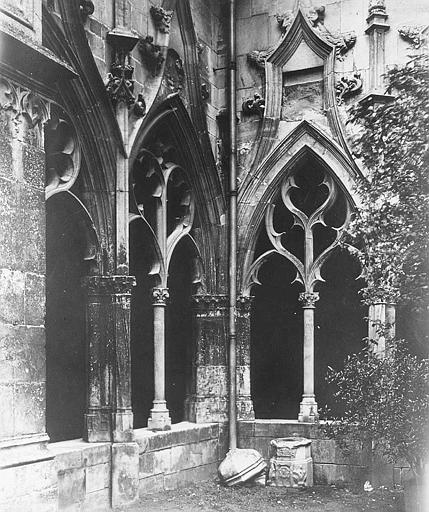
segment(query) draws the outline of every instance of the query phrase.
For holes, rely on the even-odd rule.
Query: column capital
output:
[[[166,306],[169,298],[169,289],[167,288],[159,287],[155,287],[151,289],[152,297],[152,305],[157,306]]]
[[[301,294],[300,292],[298,299],[304,309],[313,309],[315,308],[315,304],[319,299],[319,293],[317,292],[302,292]]]
[[[130,294],[133,286],[137,284],[134,276],[126,275],[120,275],[100,276],[96,275],[94,276],[87,276],[82,279],[82,287],[86,289],[88,295],[96,296],[123,295]]]
[[[218,314],[222,311],[226,310],[228,306],[228,299],[227,295],[215,294],[200,294],[192,296],[192,300],[193,306],[197,313],[206,315],[211,316]]]

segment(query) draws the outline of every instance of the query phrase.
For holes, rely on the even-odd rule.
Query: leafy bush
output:
[[[334,397],[344,408],[343,417],[321,423],[321,427],[328,436],[335,439],[343,450],[349,450],[355,440],[366,442],[372,439],[372,447],[375,452],[384,456],[391,462],[404,458],[418,477],[422,475],[423,465],[429,454],[429,367],[428,360],[422,360],[410,354],[403,340],[389,340],[389,349],[383,357],[375,357],[370,345],[358,353],[348,356],[343,369],[338,372],[330,368],[326,380],[335,387]]]
[[[389,90],[396,96],[393,102],[381,105],[358,104],[350,110],[350,121],[356,130],[355,151],[362,158],[368,174],[358,185],[362,203],[349,228],[349,249],[359,258],[366,284],[362,291],[365,303],[369,304],[378,300],[412,304],[415,309],[422,311],[428,307],[429,275],[429,145],[429,56],[424,55],[413,58],[405,67],[392,69],[388,74]]]

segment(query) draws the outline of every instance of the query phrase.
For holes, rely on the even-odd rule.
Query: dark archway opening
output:
[[[153,332],[153,315],[151,295],[151,289],[154,285],[153,280],[149,274],[152,260],[151,247],[152,242],[149,237],[143,220],[133,220],[130,226],[130,274],[136,276],[136,286],[132,289],[131,306],[130,338],[131,348],[131,363],[132,405],[134,417],[134,428],[146,427],[154,396],[154,355]]]
[[[185,400],[190,391],[192,364],[193,336],[192,307],[191,298],[193,290],[193,262],[194,256],[186,240],[182,240],[176,247],[170,262],[168,283],[170,298],[166,316],[166,399],[173,424],[185,420]]]
[[[268,256],[259,271],[258,278],[262,285],[253,287],[255,297],[251,321],[251,376],[252,396],[256,418],[297,418],[303,390],[303,310],[299,301],[299,293],[304,291],[302,284],[293,283],[298,274],[294,264],[287,259],[288,252],[304,265],[306,253],[312,255],[306,271],[300,278],[307,283],[306,288],[310,292],[315,282],[306,277],[312,275],[310,271],[320,268],[320,263],[327,253],[328,257],[320,270],[326,282],[316,284],[320,297],[315,309],[314,352],[315,393],[318,405],[328,405],[334,413],[340,413],[333,401],[333,391],[325,381],[328,366],[340,369],[347,355],[363,348],[362,339],[366,334],[365,310],[361,306],[358,292],[361,284],[356,279],[360,273],[358,263],[346,252],[335,248],[337,233],[341,232],[348,218],[347,199],[328,171],[307,153],[300,161],[291,175],[284,178],[278,195],[267,211],[266,224],[261,230],[255,249],[255,259],[275,248],[287,256],[277,254]],[[308,235],[304,239],[304,227]]]
[[[325,381],[329,366],[339,371],[344,365],[345,358],[350,354],[359,352],[364,346],[362,339],[367,335],[367,323],[365,319],[368,310],[361,304],[359,290],[362,286],[362,282],[357,279],[360,274],[360,265],[346,250],[337,249],[330,257],[322,268],[322,275],[326,282],[319,285],[320,300],[316,303],[315,316],[315,388],[316,400],[320,408],[326,405],[335,416],[341,415],[344,411],[333,399],[334,388]]]
[[[52,442],[73,439],[82,437],[83,419],[86,400],[85,331],[85,305],[84,294],[81,284],[81,279],[87,272],[87,264],[84,260],[86,245],[84,229],[82,225],[80,207],[68,193],[53,195],[46,203],[46,355],[46,428]]]
[[[303,383],[303,362],[302,343],[303,333],[302,312],[298,302],[299,286],[290,284],[294,279],[296,273],[290,263],[279,255],[274,255],[264,265],[259,273],[260,286],[254,287],[254,299],[251,318],[251,391],[256,418],[294,418],[298,415]]]

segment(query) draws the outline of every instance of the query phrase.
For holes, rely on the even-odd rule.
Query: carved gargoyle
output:
[[[334,32],[329,30],[324,24],[326,12],[324,5],[317,8],[311,8],[308,13],[307,17],[314,30],[318,32],[321,37],[336,47],[336,56],[338,60],[343,61],[346,53],[353,47],[356,42],[356,35],[353,31],[345,33]]]
[[[79,0],[79,5],[81,17],[83,22],[87,21],[88,16],[93,14],[94,12],[94,4],[92,1],[88,0]]]
[[[165,58],[162,53],[161,47],[153,42],[153,36],[148,36],[145,38],[140,40],[138,44],[138,48],[143,62],[145,63],[152,73],[153,76],[156,76],[160,71]]]
[[[417,25],[405,26],[405,25],[398,28],[398,32],[403,39],[411,44],[415,49],[419,49],[426,44],[427,44],[428,38],[427,34],[424,33],[429,27],[427,26]]]
[[[248,115],[252,115],[256,114],[263,118],[265,107],[265,99],[263,99],[259,93],[255,93],[253,98],[248,99],[243,102],[242,106],[242,110],[243,114]]]
[[[247,62],[252,66],[256,68],[260,73],[265,74],[265,61],[272,51],[271,47],[270,49],[266,50],[253,50],[247,54]]]
[[[359,93],[362,89],[363,84],[360,73],[356,73],[351,77],[342,77],[336,84],[335,88],[336,90],[337,104],[340,105],[344,104],[344,99],[355,94]]]
[[[166,34],[170,32],[170,27],[173,14],[173,10],[167,10],[160,6],[152,6],[150,9],[150,13],[155,23],[156,28],[162,33]]]
[[[282,34],[282,36],[286,33],[293,20],[293,11],[289,10],[281,14],[276,14],[276,19]]]

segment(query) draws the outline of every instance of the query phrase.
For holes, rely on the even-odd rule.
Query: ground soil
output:
[[[366,492],[361,489],[340,488],[333,486],[317,486],[302,490],[256,486],[227,488],[214,481],[210,481],[192,485],[186,488],[146,496],[140,500],[139,504],[126,511],[136,512],[231,512],[278,512],[282,511],[309,512],[404,512],[404,501],[402,492],[383,488],[370,492]]]

